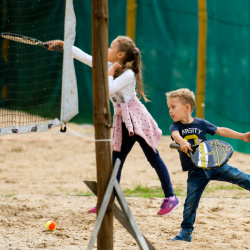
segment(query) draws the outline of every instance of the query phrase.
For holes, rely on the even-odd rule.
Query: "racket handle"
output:
[[[63,52],[63,48],[58,46],[57,46],[53,48],[55,50],[61,52]]]
[[[170,146],[171,149],[180,149],[180,145],[176,143],[171,143]]]
[[[55,46],[54,48],[53,46],[53,50],[60,51],[58,52],[63,52],[63,48],[59,46]],[[45,43],[43,43],[43,47],[48,48],[49,46],[49,44]]]

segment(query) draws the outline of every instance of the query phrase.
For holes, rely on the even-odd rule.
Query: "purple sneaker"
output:
[[[160,211],[159,210],[157,214],[162,216],[165,215],[169,214],[174,211],[174,210],[180,206],[180,203],[176,196],[173,197],[176,199],[172,200],[169,198],[165,198],[162,203]]]
[[[88,213],[97,213],[97,210],[95,206],[94,208],[93,208],[89,210],[88,209]]]

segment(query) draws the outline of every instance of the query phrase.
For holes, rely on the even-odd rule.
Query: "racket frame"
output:
[[[49,46],[50,45],[46,43],[34,38],[17,34],[14,33],[2,32],[1,35],[4,38],[13,41],[26,44],[37,46],[39,46],[43,47],[47,49]],[[63,52],[63,48],[58,46],[57,46],[52,49],[60,52]]]
[[[233,149],[231,145],[223,141],[219,140],[211,140],[207,141],[203,141],[198,144],[194,145],[191,146],[192,149],[194,149],[194,152],[189,151],[190,156],[193,164],[198,167],[200,168],[209,169],[213,168],[217,168],[221,167],[226,164],[231,157],[233,153]],[[209,167],[208,168],[209,161],[205,166],[205,164],[201,166],[196,164],[196,161],[194,159],[194,155],[197,148],[198,151],[198,147],[203,143],[208,142],[210,141],[216,141],[226,143],[230,148],[228,149],[231,149],[231,152],[223,162],[218,164],[213,161],[213,165]],[[181,150],[180,145],[176,143],[171,143],[169,148]],[[199,158],[201,158],[200,156]]]

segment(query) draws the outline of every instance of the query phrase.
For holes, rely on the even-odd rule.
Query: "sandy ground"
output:
[[[70,130],[66,133],[60,133],[58,127],[49,132],[36,134],[16,135],[7,135],[0,138],[1,149],[0,154],[0,249],[87,249],[94,226],[96,218],[95,214],[88,214],[87,210],[95,205],[96,197],[84,195],[88,190],[82,180],[96,180],[95,153],[95,144],[91,141],[75,136]],[[180,191],[179,198],[182,204],[174,213],[164,217],[156,216],[162,202],[162,198],[127,198],[129,206],[140,229],[156,249],[250,249],[250,195],[248,191],[235,189],[225,190],[227,184],[216,182],[210,183],[201,200],[197,215],[192,243],[182,242],[171,242],[170,239],[179,232],[185,196],[187,174],[181,171],[177,151],[169,149],[170,137],[162,137],[158,147],[159,151],[169,170],[174,188]],[[139,146],[135,145],[126,162],[124,167],[121,184],[122,188],[133,188],[139,185],[151,187],[159,187],[160,183],[155,172],[146,160]],[[114,249],[124,250],[139,249],[134,240],[126,231],[119,222],[114,219]],[[229,163],[245,172],[250,173],[250,155],[235,152]],[[78,132],[81,136],[94,137],[93,127],[89,126],[80,126],[73,124],[68,124],[72,130]],[[55,220],[57,224],[56,230],[52,231],[46,230],[45,225],[48,220]]]

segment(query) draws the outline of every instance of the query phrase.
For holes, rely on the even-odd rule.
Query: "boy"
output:
[[[173,140],[180,145],[181,150],[179,150],[179,154],[182,168],[183,171],[188,171],[187,188],[187,196],[185,201],[180,233],[175,236],[171,241],[184,241],[191,242],[191,235],[194,229],[194,224],[196,216],[196,211],[198,207],[200,199],[205,188],[211,179],[212,180],[224,181],[236,184],[250,191],[250,175],[242,172],[237,169],[232,167],[227,164],[217,169],[202,169],[195,166],[188,155],[188,150],[193,151],[191,145],[196,144],[196,140],[206,140],[205,136],[207,133],[211,135],[217,134],[221,136],[239,139],[250,143],[250,132],[243,134],[224,127],[218,127],[203,119],[192,117],[192,113],[195,106],[195,96],[193,92],[188,89],[184,88],[166,93],[168,106],[170,115],[174,122],[170,127],[171,135]]]

